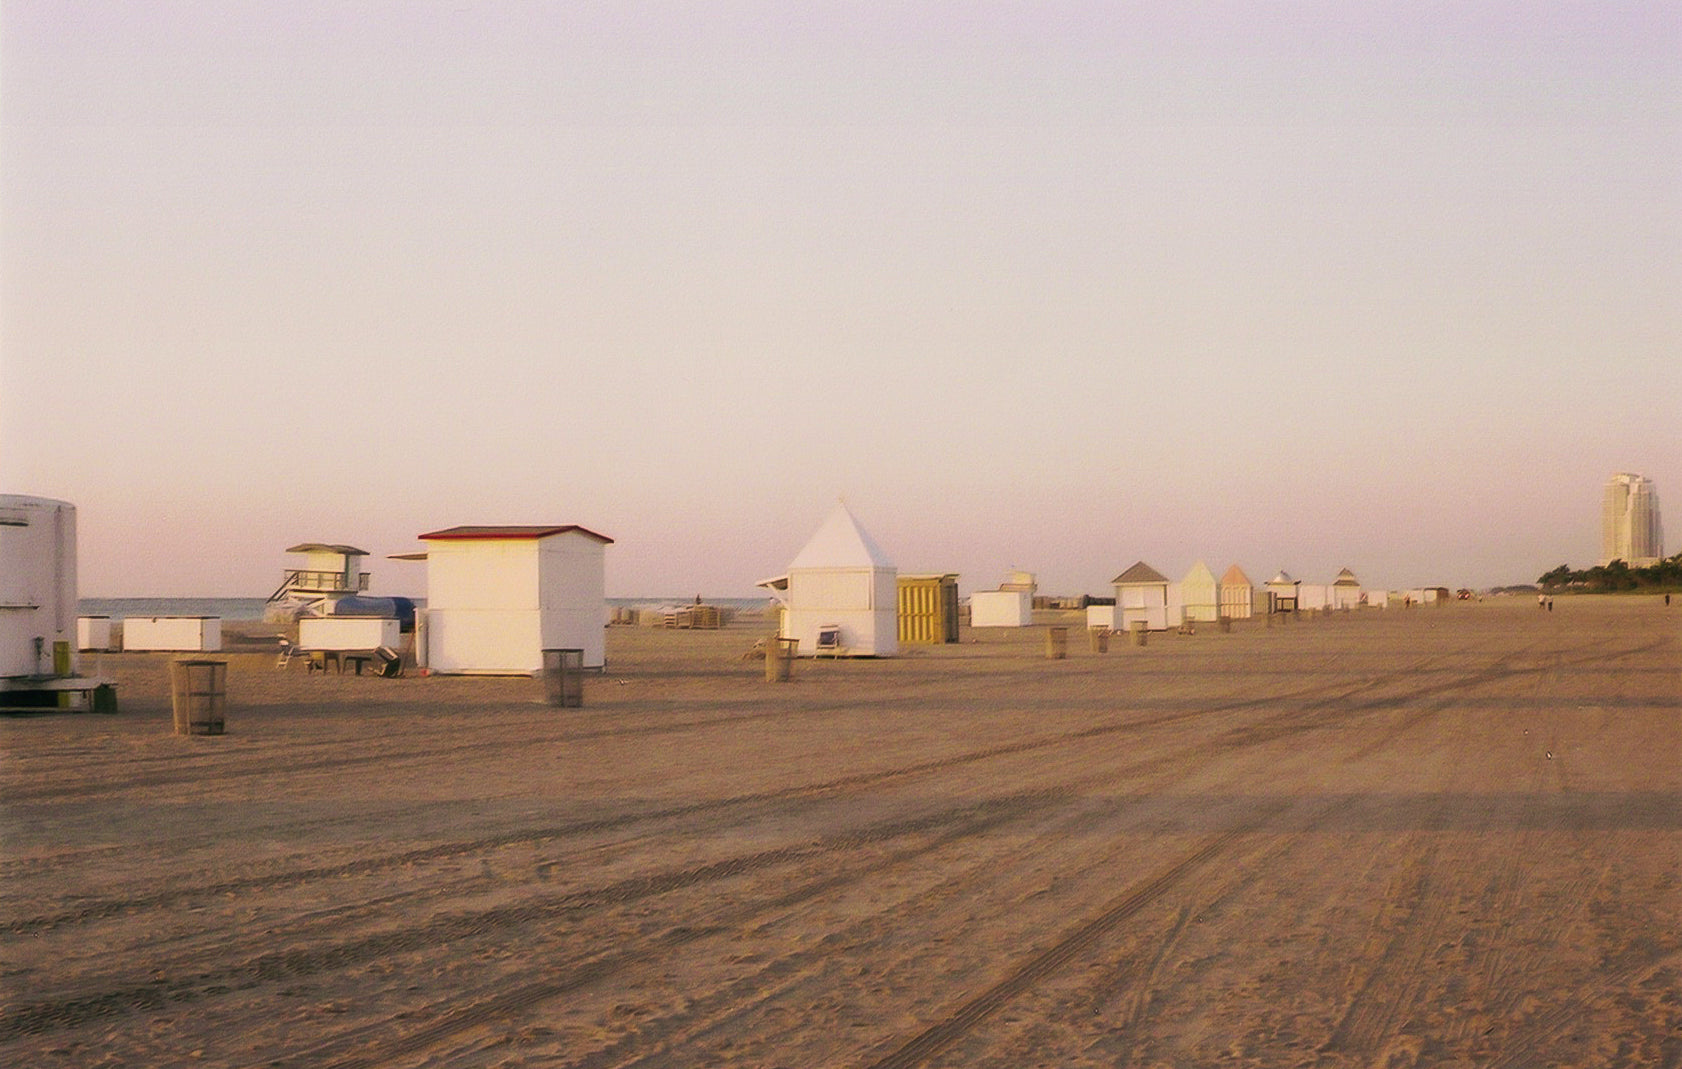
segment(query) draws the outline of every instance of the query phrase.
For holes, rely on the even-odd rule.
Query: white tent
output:
[[[427,607],[418,620],[417,651],[425,667],[440,673],[533,674],[543,669],[543,649],[582,649],[585,668],[604,667],[605,547],[612,539],[575,525],[549,526],[460,526],[419,536],[427,545]]]
[[[1184,619],[1199,622],[1213,622],[1221,615],[1219,586],[1212,572],[1203,561],[1197,561],[1179,584]]]
[[[787,575],[759,583],[784,600],[780,636],[798,640],[798,654],[809,656],[827,652],[853,656],[892,656],[898,652],[898,598],[896,566],[859,525],[844,504],[839,504],[788,567]]]

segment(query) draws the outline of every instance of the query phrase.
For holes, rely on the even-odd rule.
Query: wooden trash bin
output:
[[[1067,639],[1068,627],[1053,627],[1047,628],[1046,641],[1046,658],[1054,660],[1065,659],[1067,654]]]
[[[1142,621],[1134,621],[1129,632],[1132,646],[1143,647],[1147,645],[1148,632],[1146,622]]]
[[[1098,653],[1107,653],[1109,640],[1109,630],[1105,628],[1092,628],[1088,630],[1090,651]]]
[[[793,665],[799,642],[798,638],[783,638],[773,635],[766,639],[764,648],[765,654],[765,679],[769,682],[786,682],[791,680]]]
[[[170,664],[174,730],[177,735],[220,735],[225,733],[226,687],[226,661],[216,660],[176,659]]]
[[[546,700],[549,705],[559,707],[581,707],[583,703],[583,650],[574,648],[560,648],[542,650]]]

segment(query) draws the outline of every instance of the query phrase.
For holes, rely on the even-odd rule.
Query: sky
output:
[[[1600,489],[1614,471],[1647,474],[1672,515],[1666,550],[1682,550],[1682,9],[1670,2],[760,3],[107,2],[8,0],[0,7],[0,490],[75,503],[83,596],[263,596],[278,583],[294,542],[346,542],[370,551],[374,593],[424,594],[424,566],[383,557],[420,549],[417,534],[458,524],[577,523],[607,535],[609,596],[748,596],[791,560],[841,498],[903,572],[959,572],[966,594],[1030,569],[1046,593],[1097,594],[1137,559],[1177,576],[1197,561],[1327,583],[1345,565],[1370,586],[1525,584],[1556,565],[1597,562]]]

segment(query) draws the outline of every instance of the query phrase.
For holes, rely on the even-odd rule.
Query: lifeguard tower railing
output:
[[[290,569],[285,572],[282,583],[268,600],[272,602],[294,593],[311,594],[351,594],[366,591],[370,585],[371,572],[356,573],[354,581],[346,573],[338,571],[299,569]]]

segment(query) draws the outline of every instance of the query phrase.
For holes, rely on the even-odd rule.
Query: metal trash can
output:
[[[226,698],[225,693],[227,662],[217,660],[176,659],[170,664],[174,730],[177,735],[222,735],[225,731]]]
[[[1218,630],[1222,633],[1230,633],[1232,628],[1232,618],[1228,616],[1220,616],[1217,621]]]
[[[1136,620],[1131,625],[1130,634],[1131,644],[1137,647],[1143,647],[1147,645],[1147,637],[1148,633],[1146,622]]]
[[[798,639],[769,636],[765,642],[765,679],[769,682],[789,682],[792,675],[792,668],[798,648]]]
[[[563,707],[581,707],[583,703],[583,650],[572,648],[542,650],[543,672],[547,703],[552,706]]]
[[[1092,652],[1101,653],[1107,653],[1109,640],[1109,630],[1105,628],[1092,628],[1088,630],[1090,648]]]
[[[1046,658],[1054,660],[1065,659],[1067,651],[1067,627],[1054,627],[1048,628],[1046,635]]]

